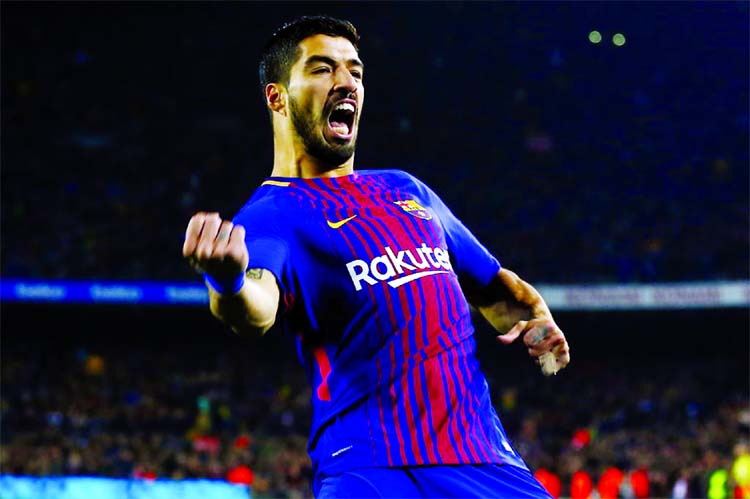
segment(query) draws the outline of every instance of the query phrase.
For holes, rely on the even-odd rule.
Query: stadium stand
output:
[[[747,2],[630,4],[523,3],[360,4],[355,12],[345,4],[86,4],[2,2],[0,223],[2,231],[1,278],[202,283],[179,256],[185,225],[196,209],[234,214],[271,168],[271,139],[256,85],[256,52],[278,21],[321,10],[353,20],[360,28],[368,94],[357,158],[359,168],[404,168],[429,183],[503,263],[533,283],[560,285],[750,280]],[[24,304],[3,302],[0,395],[0,473],[36,477],[219,478],[251,486],[253,497],[310,497],[311,469],[305,446],[310,417],[309,388],[284,338],[274,330],[262,341],[246,343],[233,337],[201,307]],[[572,346],[573,362],[561,377],[542,379],[520,349],[500,350],[484,326],[479,327],[480,357],[493,389],[493,399],[513,442],[555,497],[628,497],[750,497],[747,306],[718,308],[693,311],[582,312],[574,305],[557,316]],[[609,37],[616,26],[628,35],[624,47],[588,43],[587,34],[596,27]]]

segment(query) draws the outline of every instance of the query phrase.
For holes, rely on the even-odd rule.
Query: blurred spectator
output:
[[[150,351],[136,344],[129,347],[99,347],[95,353],[77,348],[44,347],[6,352],[2,367],[2,431],[1,466],[4,473],[35,475],[91,475],[144,478],[218,478],[251,485],[257,495],[273,497],[310,497],[311,464],[305,449],[310,413],[310,388],[292,360],[270,349],[250,362],[204,345],[178,345]],[[628,359],[609,359],[606,369],[589,358],[551,384],[534,376],[509,376],[491,365],[486,366],[489,376],[504,379],[502,389],[519,397],[518,404],[504,405],[495,397],[511,438],[553,496],[587,498],[597,493],[599,497],[742,497],[747,489],[750,430],[745,417],[750,402],[733,365],[722,366],[714,360],[693,360],[687,365],[666,359],[658,366],[627,369]],[[94,374],[89,372],[93,357],[103,368]],[[283,377],[268,374],[283,372]]]
[[[330,14],[350,17],[361,30],[363,58],[368,63],[368,100],[357,157],[357,168],[404,168],[427,181],[502,262],[535,282],[626,282],[749,278],[747,3],[629,4],[625,12],[615,4],[444,3],[330,7]],[[255,54],[278,21],[294,16],[288,5],[267,3],[161,6],[3,3],[3,32],[0,275],[10,277],[183,280],[197,278],[178,255],[186,222],[198,208],[232,215],[270,170],[271,150],[264,110],[257,95]],[[136,345],[101,349],[4,347],[0,387],[0,468],[4,473],[159,478],[221,478],[251,484],[255,497],[310,497],[310,462],[306,452],[310,390],[291,358],[268,354],[249,361],[187,341],[164,349]],[[492,364],[484,367],[502,390],[494,399],[512,440],[554,496],[587,497],[594,495],[631,497],[747,497],[750,414],[746,385],[747,365],[692,358],[689,364],[668,360],[655,367],[580,362],[552,385],[536,378],[508,375]],[[593,46],[586,39],[591,19],[631,21],[625,47]],[[429,9],[431,23],[414,24]]]
[[[362,6],[357,11],[332,5],[331,14],[351,17],[362,33],[363,58],[376,70],[367,76],[368,100],[358,152],[358,168],[405,168],[428,182],[500,260],[534,282],[668,281],[748,278],[748,105],[746,4],[736,3],[692,4],[633,4],[624,9],[586,4],[487,4]],[[279,20],[294,16],[288,6],[268,4],[139,7],[126,4],[93,9],[75,4],[8,3],[3,6],[2,231],[1,275],[11,277],[184,280],[196,278],[178,255],[186,222],[197,209],[233,214],[270,171],[271,151],[265,112],[257,95],[254,55]],[[622,47],[589,44],[587,18],[628,24],[628,43]],[[482,95],[467,93],[465,69],[482,74]],[[413,25],[429,9],[431,24]]]

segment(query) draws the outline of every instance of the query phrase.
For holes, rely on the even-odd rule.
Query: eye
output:
[[[321,74],[330,72],[330,68],[325,66],[324,66],[322,67],[321,67],[313,69],[312,73],[315,74]]]
[[[350,71],[350,73],[354,78],[358,79],[362,79],[362,73],[358,70],[352,70],[354,71]]]

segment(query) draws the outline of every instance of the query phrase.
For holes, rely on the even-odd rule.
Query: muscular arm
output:
[[[241,336],[252,336],[265,334],[274,324],[278,309],[279,297],[279,288],[272,273],[260,268],[248,269],[245,276],[244,284],[237,294],[232,295],[220,294],[209,285],[210,309],[212,314],[226,324],[237,334]]]
[[[212,282],[208,283],[211,313],[230,327],[241,336],[262,335],[273,326],[277,314],[280,295],[278,285],[273,274],[260,268],[247,269],[249,257],[245,239],[245,229],[240,225],[235,225],[230,221],[221,219],[218,213],[199,212],[192,217],[188,225],[183,246],[183,255],[194,268]]]
[[[570,362],[569,348],[566,338],[553,319],[547,304],[535,288],[520,278],[514,272],[502,268],[490,283],[470,298],[471,302],[500,334],[497,339],[504,344],[512,343],[521,335],[529,353],[539,363],[544,355],[550,353],[554,355],[554,361],[548,366],[546,359],[542,366],[543,372],[548,375],[555,373],[566,366]]]
[[[508,269],[503,268],[484,290],[479,293],[473,304],[496,330],[502,334],[509,332],[514,325],[521,321],[546,318],[551,320],[552,316],[546,303],[536,289]]]

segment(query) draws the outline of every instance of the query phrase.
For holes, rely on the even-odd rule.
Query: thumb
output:
[[[502,343],[506,345],[510,344],[516,340],[519,336],[525,329],[528,323],[527,321],[519,321],[506,333],[497,336],[497,340]]]

